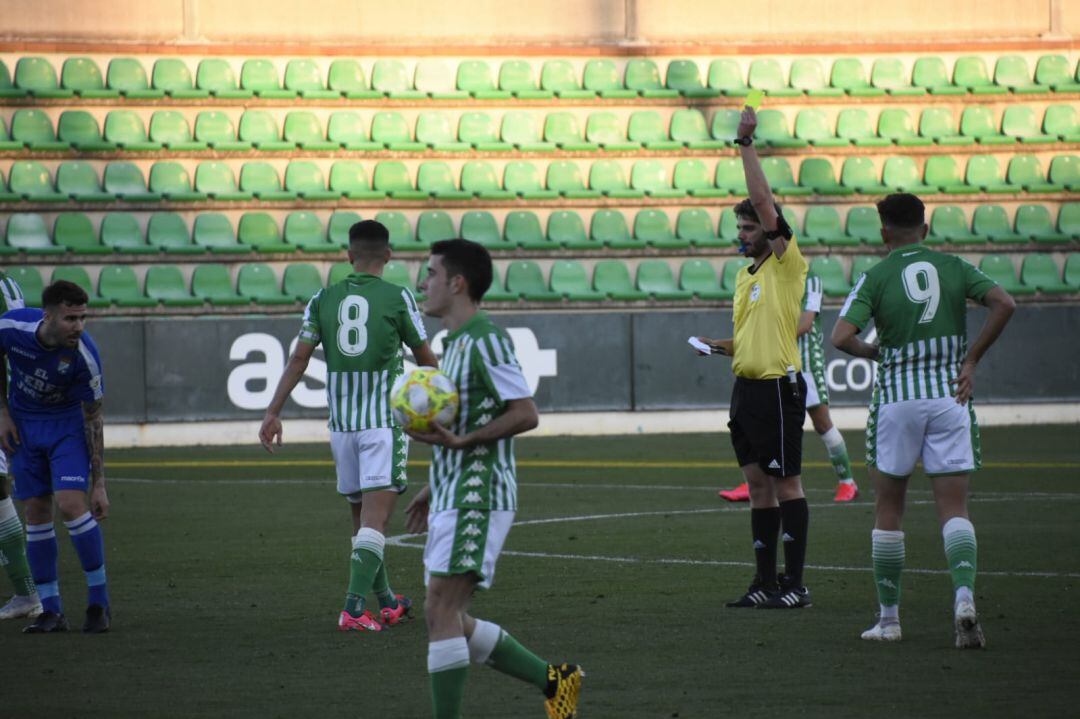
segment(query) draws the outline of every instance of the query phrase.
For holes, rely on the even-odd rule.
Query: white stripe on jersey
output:
[[[494,383],[496,392],[503,402],[511,400],[532,397],[532,394],[520,368],[515,364],[508,364],[492,365],[485,362],[485,366]]]
[[[29,333],[35,333],[37,328],[41,321],[29,322],[20,321],[13,319],[0,319],[0,330],[7,329],[13,329]]]
[[[822,295],[823,291],[821,279],[815,277],[811,277],[807,279],[806,294],[804,311],[820,312],[822,303]]]
[[[839,317],[843,318],[849,310],[860,289],[866,278],[866,273],[863,273],[858,279],[856,283],[853,287],[840,311]]]
[[[81,338],[78,345],[79,352],[87,366],[90,374],[90,378],[88,383],[93,392],[95,401],[103,398],[103,392],[101,378],[101,370],[99,365],[93,354]]]
[[[423,323],[421,314],[419,310],[412,292],[407,288],[402,288],[402,296],[405,302],[411,320],[421,340],[427,340],[426,330]]]
[[[23,295],[19,286],[15,281],[10,278],[4,278],[0,283],[0,292],[3,296],[3,301],[7,311],[24,308],[25,304]]]

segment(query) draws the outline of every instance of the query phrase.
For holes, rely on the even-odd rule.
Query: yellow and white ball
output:
[[[418,367],[400,376],[391,389],[390,398],[391,411],[396,422],[405,429],[420,432],[431,431],[432,423],[436,422],[445,427],[455,418],[459,405],[459,395],[452,381],[443,373],[433,367]]]

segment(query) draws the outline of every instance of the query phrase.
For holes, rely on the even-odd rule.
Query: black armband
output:
[[[793,231],[783,214],[781,206],[774,203],[775,210],[777,215],[777,228],[774,230],[765,230],[764,235],[767,240],[774,240],[782,238],[787,240],[791,240],[793,236]]]

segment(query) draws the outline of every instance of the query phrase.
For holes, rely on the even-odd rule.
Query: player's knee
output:
[[[69,521],[80,517],[88,511],[88,506],[86,495],[80,492],[58,492],[56,498],[56,503],[64,520]]]
[[[26,521],[30,524],[41,524],[53,521],[53,508],[51,496],[28,498],[25,502],[25,511]]]

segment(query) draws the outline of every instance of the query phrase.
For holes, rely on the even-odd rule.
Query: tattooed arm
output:
[[[109,509],[109,503],[105,486],[104,464],[103,457],[104,453],[103,430],[103,404],[101,399],[90,402],[83,402],[84,425],[87,445],[90,456],[91,480],[90,498],[91,510],[98,521],[105,519],[108,515]]]

